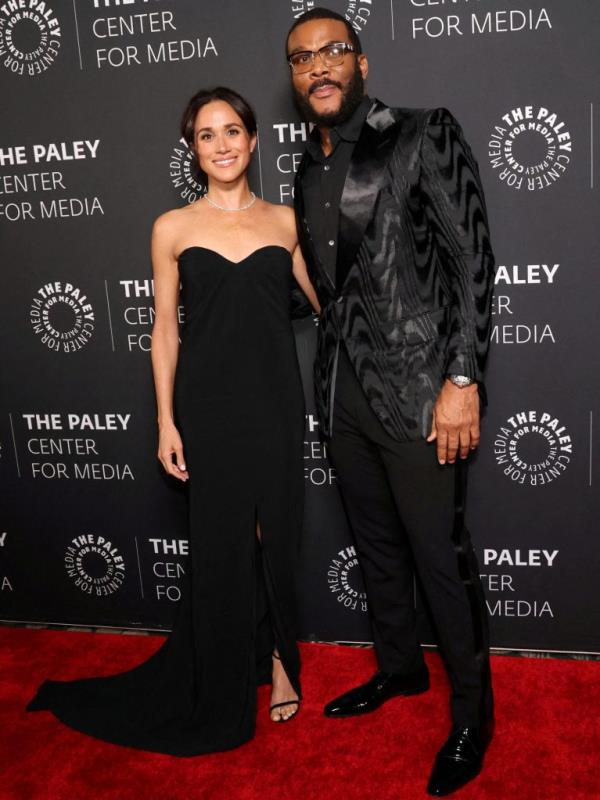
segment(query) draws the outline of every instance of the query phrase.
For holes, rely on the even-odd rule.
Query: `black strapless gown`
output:
[[[236,263],[204,247],[189,247],[178,258],[185,318],[175,384],[175,408],[189,474],[189,525],[190,553],[184,590],[171,635],[150,659],[130,671],[112,676],[70,681],[46,681],[28,706],[29,710],[49,709],[68,726],[106,741],[152,751],[187,756],[233,748],[252,738],[255,726],[257,684],[270,681],[272,647],[277,646],[294,689],[300,694],[294,587],[295,558],[301,530],[304,488],[302,450],[304,423],[304,402],[290,314],[291,256],[282,246],[265,246]],[[261,545],[255,535],[260,524]]]

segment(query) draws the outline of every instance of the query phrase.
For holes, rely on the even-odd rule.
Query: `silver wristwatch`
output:
[[[460,388],[464,388],[465,387],[473,384],[474,380],[466,376],[462,375],[452,374],[448,374],[447,377],[452,383]]]

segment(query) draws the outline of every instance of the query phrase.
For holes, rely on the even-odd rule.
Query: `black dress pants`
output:
[[[454,724],[474,727],[492,718],[492,694],[489,665],[487,614],[477,561],[464,520],[464,496],[466,485],[466,462],[438,465],[435,448],[424,441],[398,442],[387,433],[371,409],[343,345],[339,354],[330,455],[338,476],[342,498],[357,547],[367,595],[379,668],[384,672],[411,673],[423,665],[423,656],[416,634],[414,604],[414,571],[418,575],[437,630],[441,653],[446,664],[452,686],[451,709]]]

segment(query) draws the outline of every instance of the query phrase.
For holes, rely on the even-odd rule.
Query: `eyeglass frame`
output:
[[[327,65],[324,60],[321,54],[326,49],[337,46],[343,48],[343,53],[342,60],[338,63],[342,64],[347,52],[356,53],[356,49],[355,46],[345,42],[331,42],[316,50],[318,51],[303,50],[293,53],[287,58],[288,64],[293,74],[305,74],[311,70],[315,63],[317,54],[324,66],[339,66],[337,65]],[[306,72],[299,73],[294,71],[294,67],[291,58],[301,54],[309,54],[312,56],[312,60]]]

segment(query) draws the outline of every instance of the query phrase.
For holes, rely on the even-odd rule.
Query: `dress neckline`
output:
[[[215,254],[223,260],[232,265],[238,265],[250,259],[251,257],[260,252],[269,249],[277,249],[282,250],[291,257],[290,251],[282,245],[265,245],[256,249],[238,261],[234,261],[228,258],[221,253],[213,249],[198,245],[194,245],[185,248],[182,250],[177,259],[178,262],[187,252],[195,250],[203,250]]]

